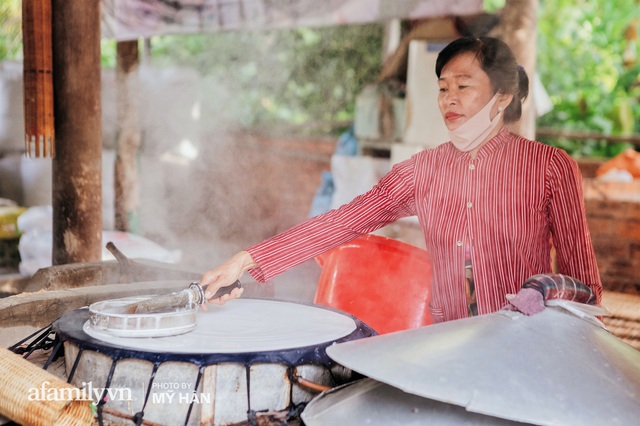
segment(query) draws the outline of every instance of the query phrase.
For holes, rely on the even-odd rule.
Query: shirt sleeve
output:
[[[291,268],[331,249],[382,227],[403,217],[415,215],[414,187],[413,174],[415,161],[413,158],[397,164],[370,190],[341,207],[309,219],[294,227],[260,243],[246,249],[258,266],[248,272],[259,282],[264,282]]]
[[[593,290],[597,297],[597,302],[600,304],[603,290],[586,218],[586,212],[583,194],[582,177],[577,163],[563,150],[557,150],[551,160],[548,172],[548,189],[551,195],[549,211],[552,237],[556,252],[559,273],[573,277],[583,282]]]

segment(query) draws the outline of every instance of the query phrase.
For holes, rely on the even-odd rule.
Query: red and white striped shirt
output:
[[[582,189],[582,178],[576,162],[562,150],[520,137],[504,129],[479,150],[475,159],[448,143],[421,152],[398,164],[369,191],[341,207],[310,219],[261,243],[246,249],[259,266],[249,271],[258,281],[263,282],[325,251],[380,228],[403,217],[417,215],[431,260],[433,273],[430,309],[435,323],[468,317],[465,293],[465,240],[470,242],[478,312],[484,314],[499,310],[507,303],[506,294],[516,294],[524,282],[532,275],[551,272],[550,237],[556,250],[558,272],[578,279],[594,290],[600,303],[602,287],[586,219]]]

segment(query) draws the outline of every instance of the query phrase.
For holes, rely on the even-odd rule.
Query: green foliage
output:
[[[22,36],[22,0],[0,0],[0,61],[7,60],[22,60],[23,55]],[[115,52],[116,44],[115,40],[101,40],[101,47],[102,67],[111,68],[115,66],[116,56]]]
[[[504,7],[506,0],[483,0],[483,9],[488,13],[495,13],[499,11],[500,9]]]
[[[640,112],[638,78],[638,66],[628,68],[623,63],[623,54],[627,48],[637,56],[637,47],[625,39],[625,32],[630,25],[637,29],[640,10],[636,0],[609,1],[543,0],[540,4],[538,28],[538,73],[554,104],[553,110],[537,120],[539,126],[612,135],[629,135],[640,131],[636,118]],[[581,141],[562,139],[547,139],[548,143],[559,146],[576,156],[591,156],[608,157],[615,155],[628,146],[628,144],[613,144],[595,140]]]
[[[0,61],[5,59],[16,60],[21,60],[22,56],[21,13],[21,0],[1,0],[0,5]]]
[[[116,48],[117,44],[115,40],[109,39],[101,39],[101,63],[103,68],[115,68],[116,64],[116,57],[117,59]]]
[[[342,26],[312,29],[228,32],[211,34],[154,37],[151,42],[152,60],[155,65],[181,64],[193,67],[209,80],[222,82],[226,91],[234,93],[231,105],[227,105],[225,113],[230,114],[229,108],[235,108],[243,125],[250,126],[284,123],[297,124],[312,122],[332,122],[352,119],[355,97],[366,83],[376,80],[381,64],[382,40],[382,25],[373,24],[360,26]]]
[[[210,101],[223,100],[224,108],[213,111],[223,119],[247,126],[289,124],[304,125],[352,120],[356,96],[366,84],[375,80],[381,67],[382,25],[372,24],[360,26],[342,26],[322,28],[302,28],[293,30],[243,31],[190,35],[168,35],[151,39],[153,65],[164,67],[183,65],[196,69],[203,77],[207,91],[203,91]],[[540,0],[538,23],[538,73],[554,104],[553,110],[538,119],[538,126],[611,135],[640,134],[640,61],[625,64],[623,58],[628,54],[640,56],[636,40],[629,42],[625,36],[628,27],[639,30],[640,8],[636,0]],[[21,0],[1,0],[0,5],[0,59],[22,60]],[[628,144],[613,144],[598,140],[586,141],[547,138],[542,141],[564,148],[573,155],[609,157],[621,151]],[[103,39],[101,46],[103,67],[114,67],[116,62],[116,41]],[[495,11],[504,5],[505,0],[484,0],[486,11]]]

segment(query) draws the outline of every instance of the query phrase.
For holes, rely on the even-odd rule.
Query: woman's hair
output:
[[[528,95],[529,80],[525,71],[522,67],[518,66],[515,58],[510,48],[502,41],[496,38],[488,37],[476,37],[470,36],[456,39],[445,47],[439,54],[436,61],[436,74],[439,78],[444,67],[450,60],[461,54],[469,52],[475,55],[482,68],[489,77],[494,93],[509,94],[513,95],[513,99],[504,111],[504,119],[506,123],[518,121],[522,113],[522,103]]]

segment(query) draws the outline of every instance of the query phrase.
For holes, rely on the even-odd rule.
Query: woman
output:
[[[380,228],[403,217],[417,215],[431,260],[433,273],[430,308],[434,323],[494,312],[506,305],[506,294],[516,294],[524,282],[532,275],[551,272],[551,240],[556,250],[558,272],[576,278],[589,286],[600,301],[602,288],[585,216],[581,175],[576,163],[563,151],[510,133],[504,125],[520,120],[522,103],[528,93],[528,79],[506,44],[495,38],[464,37],[452,42],[440,52],[436,64],[439,88],[438,105],[452,140],[432,149],[425,150],[398,164],[368,192],[339,208],[318,216],[237,254],[220,266],[205,273],[200,281],[209,294],[235,281],[247,270],[259,281],[263,282],[327,250]],[[219,303],[240,296],[241,291],[235,290],[229,295],[209,302]],[[397,292],[402,298],[402,287]]]

